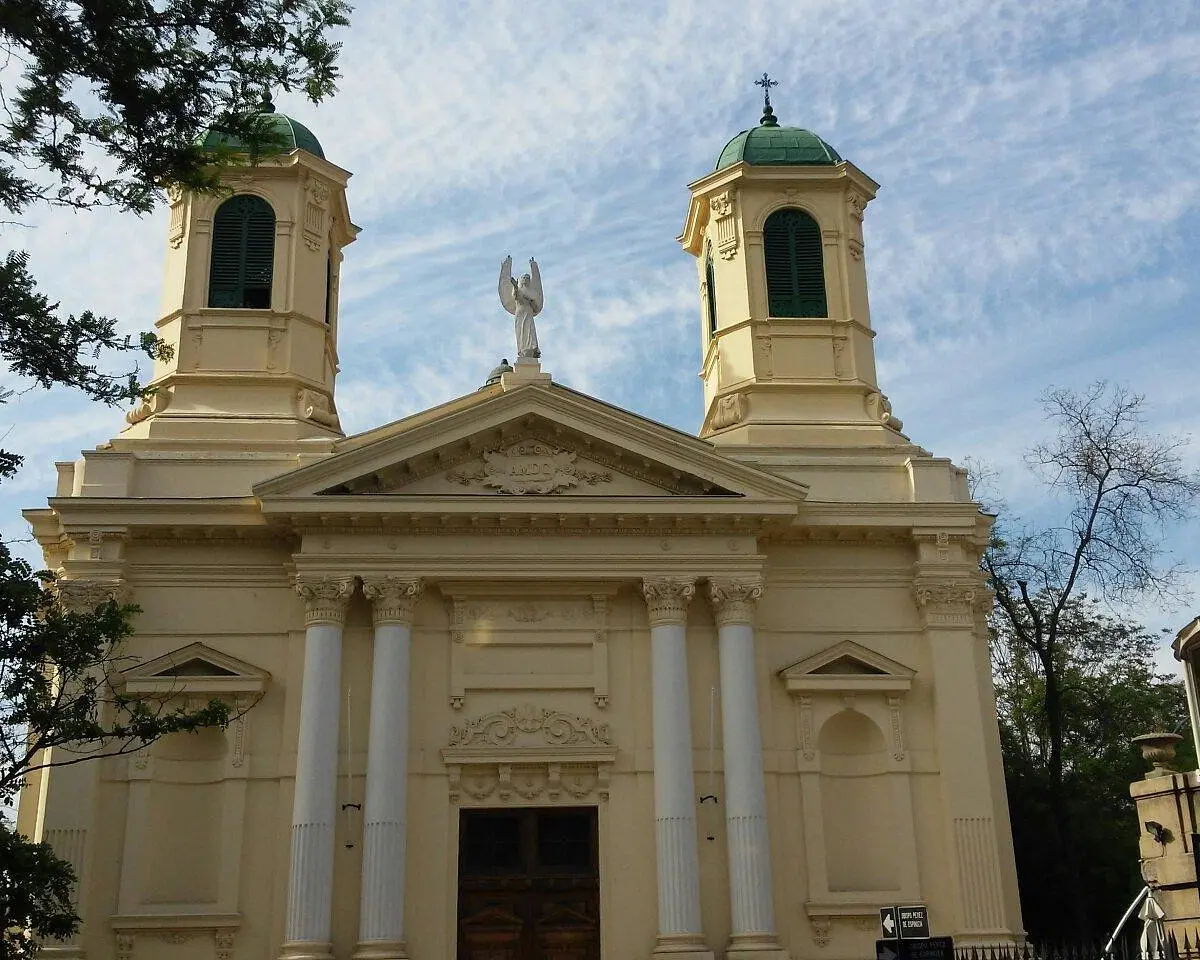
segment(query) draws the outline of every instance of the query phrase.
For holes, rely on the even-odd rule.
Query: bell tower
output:
[[[337,353],[338,289],[344,248],[360,230],[351,223],[345,194],[349,173],[325,159],[321,145],[306,127],[265,105],[263,113],[281,151],[251,164],[240,142],[211,130],[202,144],[232,159],[222,170],[222,194],[171,193],[163,297],[155,332],[174,349],[171,359],[155,363],[151,398],[130,412],[121,439],[285,441],[342,436],[334,399]]]
[[[705,411],[700,435],[718,444],[733,446],[856,445],[906,444],[901,429],[877,383],[867,291],[862,225],[865,209],[879,186],[818,136],[804,129],[779,126],[769,100],[770,79],[763,75],[765,106],[759,125],[736,135],[721,151],[713,172],[689,185],[691,200],[680,243],[697,259],[701,297],[701,336]]]

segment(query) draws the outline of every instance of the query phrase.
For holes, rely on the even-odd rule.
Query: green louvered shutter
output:
[[[705,268],[706,284],[706,304],[708,316],[708,327],[710,336],[716,333],[717,327],[714,268],[711,253],[711,245],[706,250]]]
[[[805,212],[793,209],[775,211],[765,222],[763,232],[765,265],[770,315],[777,317],[827,317],[827,310],[820,229],[815,220]]]
[[[214,218],[208,306],[213,307],[269,309],[271,302],[275,225],[274,211],[264,199],[247,195],[238,195],[224,202],[218,209]]]

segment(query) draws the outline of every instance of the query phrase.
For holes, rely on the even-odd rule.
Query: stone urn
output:
[[[1151,764],[1151,770],[1146,774],[1145,779],[1171,775],[1176,772],[1172,764],[1176,751],[1176,745],[1182,738],[1181,734],[1165,732],[1152,732],[1132,738],[1132,742],[1140,748],[1144,760]]]

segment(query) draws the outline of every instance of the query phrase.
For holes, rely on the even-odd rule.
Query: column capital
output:
[[[941,627],[974,627],[976,608],[991,609],[991,592],[978,576],[962,577],[941,577],[919,576],[914,580],[913,587],[915,600],[926,626]]]
[[[349,600],[354,592],[355,578],[351,576],[339,577],[302,576],[296,578],[296,589],[305,602],[305,620],[306,626],[323,623],[344,624]]]
[[[362,578],[364,596],[371,602],[373,623],[378,626],[384,623],[398,623],[408,626],[412,623],[416,604],[423,591],[424,584],[420,578],[405,578],[390,576]]]
[[[651,627],[663,624],[686,624],[687,607],[695,593],[695,580],[690,578],[652,577],[643,579],[642,590],[648,609]]]
[[[762,577],[748,577],[746,578],[725,578],[709,580],[709,594],[715,617],[718,626],[735,623],[754,623],[756,605],[763,592],[764,583]]]
[[[96,607],[112,599],[119,604],[126,604],[130,598],[129,586],[124,580],[117,578],[82,578],[78,579],[58,579],[53,586],[58,602],[65,611],[72,613],[92,613]]]

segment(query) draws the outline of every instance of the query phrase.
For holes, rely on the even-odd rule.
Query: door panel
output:
[[[599,960],[600,932],[596,808],[527,808],[512,810],[467,810],[461,812],[459,857],[458,960]]]

